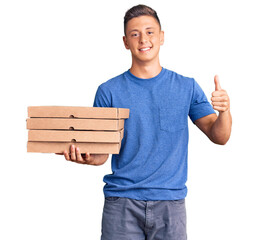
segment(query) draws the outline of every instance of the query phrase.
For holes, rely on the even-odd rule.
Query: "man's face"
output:
[[[126,49],[130,49],[132,55],[133,61],[144,62],[144,63],[149,62],[154,60],[158,60],[159,56],[159,50],[161,45],[163,45],[164,39],[164,32],[160,30],[160,26],[154,17],[150,16],[141,16],[132,19],[128,21],[126,29],[126,34],[123,38]]]

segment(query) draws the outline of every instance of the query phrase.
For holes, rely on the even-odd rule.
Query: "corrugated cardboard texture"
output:
[[[28,132],[28,137],[27,152],[33,152],[56,153],[61,153],[65,150],[69,151],[69,147],[73,144],[79,147],[82,153],[89,152],[89,153],[110,154],[118,154],[120,149],[121,143],[124,133],[124,120],[129,117],[129,109],[121,108],[84,107],[45,106],[34,106],[32,107],[28,107],[27,129],[31,129]]]
[[[72,143],[54,142],[28,142],[27,145],[27,150],[28,152],[49,153],[63,153],[65,149],[68,153],[70,151],[70,147]],[[81,153],[86,153],[86,152],[94,154],[108,154],[106,153],[113,154],[118,154],[120,150],[120,144],[118,143],[73,143],[76,147],[79,147]]]
[[[124,119],[117,119],[113,120],[105,119],[79,119],[51,118],[28,118],[27,121],[27,129],[41,129],[72,130],[70,129],[79,130],[120,130],[124,128]]]
[[[118,119],[122,119],[129,118],[129,109],[121,108],[116,108],[94,107],[76,107],[56,106],[30,106],[32,107],[28,107],[28,116],[31,117],[39,117],[70,118],[93,118]]]
[[[28,135],[28,141],[34,141],[55,142],[96,142],[105,143],[107,142],[112,143],[119,143],[123,137],[123,130],[117,131],[70,131],[50,130],[29,130]]]

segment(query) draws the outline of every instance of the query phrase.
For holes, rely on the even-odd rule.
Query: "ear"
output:
[[[130,49],[129,48],[127,41],[126,36],[123,36],[123,41],[126,49]]]
[[[160,45],[163,45],[164,43],[164,31],[160,31]]]

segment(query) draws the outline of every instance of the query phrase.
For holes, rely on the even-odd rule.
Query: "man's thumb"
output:
[[[223,88],[221,88],[218,75],[215,75],[214,79],[215,87],[215,91],[219,91]]]

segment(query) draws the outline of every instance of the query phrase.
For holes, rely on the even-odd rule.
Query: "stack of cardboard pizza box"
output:
[[[123,108],[88,107],[76,107],[54,106],[32,106],[28,108],[27,126],[28,132],[27,152],[54,153],[61,153],[65,150],[69,152],[70,147],[72,144],[80,148],[81,153],[106,154],[119,154],[121,143],[124,133],[124,122],[129,116],[129,109]]]

